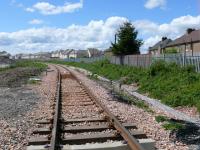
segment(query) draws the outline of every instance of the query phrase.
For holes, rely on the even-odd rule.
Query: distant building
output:
[[[60,54],[59,58],[62,59],[68,59],[69,57],[70,52],[74,50],[63,50],[65,51],[61,51]]]
[[[88,58],[89,56],[88,51],[86,50],[72,50],[71,52],[70,50],[69,57],[70,58]]]
[[[66,59],[69,58],[69,55],[71,51],[74,51],[69,49],[67,50],[59,50],[52,52],[51,57],[52,58]]]
[[[179,49],[177,50],[181,53],[186,53],[194,55],[192,54],[195,53],[200,53],[200,29],[198,30],[193,29],[189,28],[184,35],[176,39],[172,42],[167,45],[166,47],[169,48],[174,48]]]
[[[93,48],[86,50],[74,50],[70,51],[69,56],[69,58],[85,58],[98,57],[103,55],[103,52],[96,49],[91,49]]]
[[[113,53],[111,49],[109,49],[111,48],[107,49],[104,51],[104,55],[110,57],[108,56],[113,56]]]
[[[163,37],[162,40],[155,44],[154,46],[150,47],[149,48],[149,54],[156,55],[158,55],[163,54],[167,45],[168,44],[172,42],[172,40],[167,38],[168,37]]]
[[[98,50],[99,49],[91,48],[90,48],[86,51],[88,51],[88,55],[89,59],[91,57],[98,57],[103,55],[103,52]]]
[[[59,58],[60,56],[60,51],[58,49],[57,51],[53,51],[51,55],[51,58]]]
[[[0,54],[0,68],[5,68],[10,66],[13,62],[14,61],[10,59],[11,55],[5,51],[1,51]]]
[[[31,54],[17,54],[13,57],[16,59],[50,59],[51,57],[51,53],[47,52],[37,52],[39,53]]]

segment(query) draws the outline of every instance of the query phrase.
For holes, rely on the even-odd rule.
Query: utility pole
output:
[[[117,35],[119,34],[115,34],[115,45],[117,42]]]

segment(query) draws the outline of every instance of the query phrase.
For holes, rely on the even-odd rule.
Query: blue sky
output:
[[[56,0],[2,0],[0,3],[0,17],[1,21],[0,26],[0,50],[6,50],[11,53],[32,53],[42,51],[50,51],[52,50],[72,48],[79,49],[85,49],[91,47],[95,47],[101,49],[105,49],[109,47],[111,41],[113,41],[114,34],[120,25],[126,20],[130,20],[139,32],[139,38],[144,39],[144,44],[141,49],[142,53],[146,52],[147,48],[161,39],[162,36],[167,36],[173,39],[183,34],[187,28],[191,27],[196,28],[200,28],[200,0],[122,0],[70,0],[66,1]]]

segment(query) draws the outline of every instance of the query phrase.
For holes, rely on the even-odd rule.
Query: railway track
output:
[[[52,112],[52,119],[45,120],[41,120],[36,123],[38,128],[34,130],[32,136],[29,140],[27,150],[40,150],[44,149],[55,150],[65,149],[63,150],[72,149],[96,149],[94,148],[88,148],[91,146],[84,147],[85,143],[89,143],[94,146],[97,143],[99,143],[98,148],[101,143],[112,143],[120,140],[123,146],[127,144],[126,149],[137,150],[144,150],[144,147],[139,143],[140,139],[147,139],[147,136],[143,133],[137,130],[137,127],[133,124],[122,123],[104,106],[100,102],[80,80],[71,72],[65,68],[61,66],[56,66],[58,74],[57,81],[57,87],[56,96],[51,105],[51,109],[55,111]],[[104,144],[104,146],[110,144]]]

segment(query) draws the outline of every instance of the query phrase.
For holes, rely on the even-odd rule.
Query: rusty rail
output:
[[[59,119],[60,113],[60,102],[61,96],[60,98],[61,86],[61,74],[59,70],[60,69],[57,69],[58,73],[58,77],[57,90],[56,97],[55,102],[56,100],[55,112],[53,122],[53,127],[51,137],[50,147],[49,150],[56,150],[60,149],[59,140],[59,129],[60,131],[59,125],[60,117]]]

